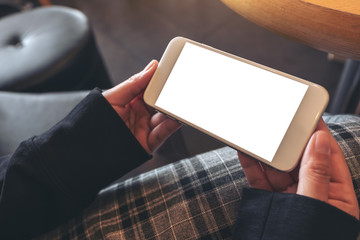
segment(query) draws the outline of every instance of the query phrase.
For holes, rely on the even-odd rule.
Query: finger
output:
[[[150,105],[145,104],[148,111],[151,115],[153,115],[157,112],[154,108],[149,106]],[[144,91],[137,97],[140,99],[144,102]]]
[[[269,183],[272,187],[273,191],[280,192],[295,193],[297,188],[297,182],[295,178],[292,176],[295,174],[285,172],[281,172],[273,168],[266,165],[263,166],[263,167],[265,175],[266,175]]]
[[[144,91],[147,85],[151,79],[159,63],[155,60],[152,60],[144,70],[137,74],[136,74],[127,80],[111,89],[107,90],[103,94],[108,100],[111,104],[120,105],[124,105],[128,103]]]
[[[297,193],[306,196],[317,199],[323,201],[327,201],[328,199],[329,187],[331,175],[331,145],[329,132],[319,130],[314,133],[311,138],[305,150],[302,160],[300,168],[299,177],[299,181]]]
[[[152,115],[156,114],[157,112],[155,109],[146,104],[146,107],[149,113]]]
[[[318,130],[329,131],[326,124],[322,118],[319,120],[319,122],[316,128],[316,132]]]
[[[351,183],[352,186],[352,182],[350,174],[350,173],[341,148],[338,143],[332,135],[330,131],[324,121],[321,119],[318,125],[317,129],[320,130],[327,132],[329,134],[331,146],[331,151],[332,159],[334,159],[334,161],[332,161],[332,168],[337,170],[333,172],[332,173],[332,181],[341,182],[346,181]]]
[[[151,116],[145,103],[140,98],[136,98],[131,102],[130,107],[131,105],[131,114],[134,115],[134,123],[138,124],[140,122],[145,122],[147,127]],[[142,126],[137,126],[140,127],[144,127]]]
[[[150,127],[153,128],[154,128],[161,123],[166,120],[169,119],[167,116],[159,112],[155,113],[152,117],[150,121]]]
[[[148,140],[150,150],[153,152],[161,146],[165,141],[168,137],[169,137],[182,126],[180,123],[171,119],[167,119],[163,121],[152,130],[149,135]]]
[[[246,176],[248,182],[251,187],[265,190],[270,191],[274,191],[269,183],[267,178],[259,162],[256,160],[240,152],[238,152],[238,157],[240,161],[240,163]]]
[[[299,162],[295,168],[290,173],[290,175],[293,180],[293,181],[297,183],[299,178],[300,160]]]

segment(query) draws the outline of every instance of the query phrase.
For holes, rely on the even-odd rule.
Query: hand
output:
[[[179,123],[166,117],[165,115],[158,113],[145,104],[143,98],[143,92],[148,84],[158,65],[157,61],[153,60],[143,71],[133,76],[129,79],[111,89],[104,92],[103,95],[126,124],[143,148],[150,154],[154,152],[158,148],[159,148],[164,141],[181,126]]]
[[[323,120],[321,120],[316,130],[310,139],[306,147],[299,166],[291,172],[287,173],[277,171],[241,153],[238,153],[239,158],[250,186],[256,188],[275,192],[294,193],[317,199],[325,202],[359,219],[359,206],[355,194],[349,170],[340,147],[329,131]]]

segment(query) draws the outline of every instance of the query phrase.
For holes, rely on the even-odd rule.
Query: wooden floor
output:
[[[249,22],[230,10],[218,0],[52,0],[53,3],[72,7],[82,10],[89,18],[95,33],[99,48],[114,84],[119,83],[144,68],[150,60],[160,58],[168,42],[175,36],[184,36],[234,54],[320,84],[327,88],[332,97],[342,69],[342,63],[327,61],[327,54],[284,38],[267,31]],[[172,152],[174,160],[220,146],[218,143],[188,128],[184,128],[168,142],[159,152]],[[268,116],[263,116],[265,121]]]

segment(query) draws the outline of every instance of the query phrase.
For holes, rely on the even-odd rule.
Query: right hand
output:
[[[323,201],[359,219],[359,208],[358,203],[353,186],[351,176],[342,151],[338,144],[331,134],[323,120],[321,120],[316,130],[310,139],[306,147],[299,167],[289,173],[280,172],[265,165],[252,158],[241,153],[238,154],[242,166],[250,186],[256,188],[276,192],[280,192],[295,193]]]

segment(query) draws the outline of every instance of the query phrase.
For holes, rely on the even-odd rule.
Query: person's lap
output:
[[[248,184],[238,160],[236,152],[230,148],[226,147],[206,153],[159,168],[119,183],[114,184],[100,192],[94,203],[79,216],[53,231],[43,236],[44,239],[202,239],[231,239],[234,224],[236,220],[237,210],[241,197],[241,189]],[[358,199],[360,199],[360,158],[360,117],[336,117],[326,116],[325,119],[332,133],[342,148],[353,178],[354,186]]]

